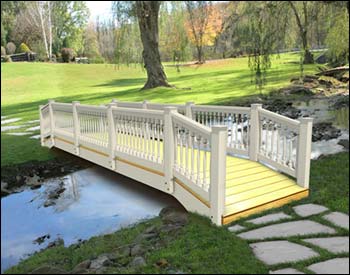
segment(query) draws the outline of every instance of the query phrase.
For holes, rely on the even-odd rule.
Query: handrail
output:
[[[208,127],[202,125],[178,113],[174,113],[172,116],[175,122],[186,125],[189,129],[195,132],[200,132],[204,137],[209,138],[211,133],[211,129]]]

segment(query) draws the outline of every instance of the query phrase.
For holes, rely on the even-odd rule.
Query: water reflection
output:
[[[48,243],[59,237],[63,238],[66,245],[70,245],[80,239],[86,239],[92,236],[109,233],[144,219],[156,216],[163,207],[170,205],[178,205],[177,201],[170,196],[100,167],[94,167],[71,174],[63,179],[50,180],[38,190],[27,190],[1,199],[1,267],[2,271],[17,263],[22,257],[46,247]],[[49,195],[62,182],[64,191],[51,207],[43,206]],[[39,245],[33,243],[34,239],[50,233],[51,238]]]

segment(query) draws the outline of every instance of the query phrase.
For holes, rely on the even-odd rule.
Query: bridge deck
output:
[[[280,206],[294,200],[300,199],[308,195],[308,190],[297,185],[295,181],[289,177],[276,171],[271,169],[260,163],[236,157],[227,156],[226,179],[226,189],[225,212],[223,219],[224,224],[228,223],[236,219],[270,208]]]

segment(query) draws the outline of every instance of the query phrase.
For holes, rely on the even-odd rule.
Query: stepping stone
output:
[[[256,224],[261,224],[278,221],[283,219],[287,219],[292,217],[282,212],[278,212],[280,213],[276,213],[263,216],[255,219],[249,220],[246,222]]]
[[[322,217],[337,226],[344,228],[349,230],[349,216],[343,213],[339,212],[333,212],[324,216]]]
[[[349,237],[330,237],[328,238],[317,238],[303,239],[303,241],[313,244],[329,251],[335,253],[349,252]]]
[[[293,207],[293,209],[298,215],[302,217],[306,217],[324,212],[328,210],[329,209],[321,205],[313,204],[308,204],[300,205]]]
[[[316,273],[317,274],[349,274],[349,258],[336,258],[334,259],[333,259],[311,265],[307,267],[310,270]]]
[[[245,229],[246,228],[240,225],[235,225],[230,227],[227,229],[231,232],[237,232]]]
[[[269,271],[269,274],[306,274],[293,268],[284,268],[286,269],[282,269],[273,271]]]
[[[294,221],[277,224],[266,226],[246,232],[239,234],[238,236],[244,239],[252,240],[255,239],[261,239],[282,237],[286,237],[302,235],[317,234],[324,233],[331,234],[336,232],[334,229],[324,225],[322,225],[313,221],[304,220],[302,221]]]
[[[314,257],[319,256],[319,254],[311,249],[307,247],[287,241],[270,241],[268,242],[264,242],[254,243],[250,245],[256,257],[260,260],[269,265],[273,265],[283,263],[294,262],[308,259]]]

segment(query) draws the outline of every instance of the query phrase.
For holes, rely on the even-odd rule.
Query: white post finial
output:
[[[296,169],[297,175],[297,184],[304,188],[309,188],[310,164],[311,155],[312,137],[312,128],[313,118],[300,118],[299,121],[300,121],[298,142],[297,157],[297,165]]]
[[[211,149],[210,172],[210,190],[211,218],[212,222],[218,225],[222,225],[222,218],[224,214],[225,206],[225,197],[226,175],[226,156],[227,134],[227,127],[222,125],[218,125],[216,126],[212,126],[211,141]]]
[[[119,105],[118,104],[118,100],[116,99],[112,99],[111,101],[111,105],[112,104],[115,106]]]
[[[260,138],[259,121],[259,112],[262,108],[262,104],[252,104],[251,106],[250,119],[250,127],[249,148],[249,156],[250,160],[254,161],[258,161],[259,143]]]
[[[142,109],[147,109],[147,105],[149,101],[145,100],[142,102]]]
[[[177,112],[177,107],[164,107],[164,129],[163,146],[164,157],[163,155],[164,163],[164,168],[166,191],[169,193],[173,193],[174,188],[173,185],[173,177],[174,155],[174,150],[176,150],[175,145],[174,139],[174,135],[172,119],[172,114]]]

